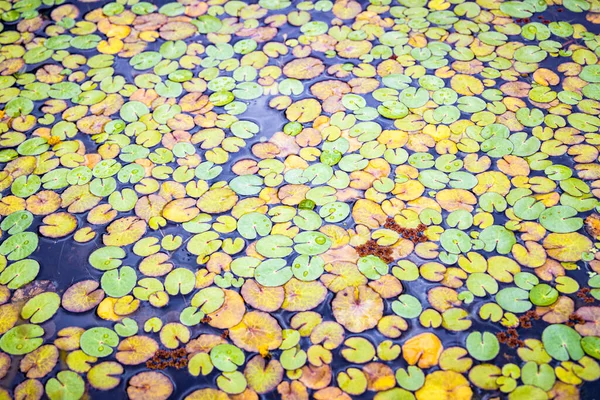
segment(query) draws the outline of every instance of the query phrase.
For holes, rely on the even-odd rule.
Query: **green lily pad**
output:
[[[57,373],[56,378],[49,379],[46,383],[45,388],[47,396],[52,400],[76,400],[81,398],[85,392],[85,382],[78,374],[72,371],[61,371]]]
[[[488,361],[494,359],[499,352],[500,348],[499,342],[495,335],[489,332],[480,332],[476,331],[469,334],[466,340],[466,347],[472,357],[480,361]]]
[[[12,355],[21,355],[30,353],[42,345],[43,339],[40,337],[44,335],[44,329],[38,325],[28,324],[24,324],[12,328],[0,338],[0,348],[5,352]]]
[[[243,351],[234,345],[228,344],[219,344],[210,350],[210,358],[214,366],[221,371],[226,372],[232,372],[237,370],[237,368],[243,365],[245,361],[245,357]]]
[[[574,329],[562,324],[555,324],[545,328],[542,334],[542,339],[546,352],[555,359],[561,361],[567,361],[571,359],[576,361],[582,358],[585,354],[581,344],[581,335],[576,331]]]
[[[80,344],[82,350],[87,354],[94,357],[106,357],[113,353],[113,347],[116,347],[119,343],[119,337],[115,332],[107,328],[99,327],[91,328],[87,330],[81,335]]]

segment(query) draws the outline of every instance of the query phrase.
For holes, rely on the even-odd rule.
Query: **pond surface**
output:
[[[0,399],[280,399],[594,399],[600,384],[600,276],[600,162],[600,67],[599,4],[583,0],[513,1],[376,0],[366,1],[95,1],[24,0],[16,2],[0,1],[0,230]]]

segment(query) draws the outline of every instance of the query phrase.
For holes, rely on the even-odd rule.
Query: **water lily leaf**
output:
[[[302,281],[312,281],[318,279],[322,275],[324,271],[325,261],[321,257],[317,256],[311,257],[307,255],[300,255],[293,260],[292,267],[292,272],[295,278]]]
[[[7,259],[12,261],[21,260],[32,254],[37,248],[39,240],[36,234],[32,232],[21,232],[11,236],[0,245],[0,254],[7,257]]]
[[[221,20],[216,17],[211,15],[205,14],[198,17],[198,21],[195,25],[200,33],[205,34],[213,32],[217,32],[221,29],[222,25]]]
[[[229,184],[231,188],[236,194],[243,195],[256,195],[262,190],[263,180],[260,176],[252,175],[244,175],[235,178],[231,180]]]
[[[332,303],[333,314],[337,322],[341,324],[351,332],[357,333],[374,327],[377,323],[383,314],[383,302],[380,296],[374,291],[366,286],[360,286],[356,287],[349,287],[337,293]]]
[[[90,264],[95,268],[102,271],[107,271],[115,269],[119,267],[122,263],[121,259],[125,258],[126,254],[124,250],[119,247],[113,246],[105,246],[107,247],[102,247],[96,250],[90,255],[89,260]]]
[[[203,312],[197,307],[190,306],[185,308],[181,311],[179,320],[182,324],[186,326],[194,326],[200,324],[202,320],[205,316],[205,313]]]
[[[294,250],[299,254],[312,256],[321,254],[328,250],[331,246],[331,240],[324,234],[320,232],[312,232],[302,232],[294,237]]]
[[[415,391],[421,388],[425,381],[425,375],[419,367],[413,366],[408,366],[408,369],[401,368],[397,370],[395,376],[398,383],[401,387],[407,390],[411,391]]]
[[[552,233],[547,236],[542,243],[549,256],[559,261],[577,261],[581,259],[581,254],[591,248],[592,242],[586,237],[578,233],[574,232],[572,233]]]
[[[167,376],[159,372],[151,371],[145,371],[135,375],[128,381],[127,394],[130,399],[137,400],[147,399],[158,400],[167,400],[174,390],[173,384]]]
[[[490,364],[481,364],[472,368],[469,373],[469,380],[476,386],[486,390],[496,390],[499,388],[498,379],[502,377],[502,370],[498,367],[494,365]]]
[[[127,337],[135,335],[138,331],[138,326],[136,321],[130,318],[124,318],[121,322],[116,324],[114,328],[117,334],[122,337]]]
[[[256,243],[256,249],[258,253],[265,257],[274,258],[285,257],[291,254],[292,250],[291,246],[295,243],[289,237],[282,235],[277,234],[261,238]],[[309,236],[305,239],[310,240],[313,236]]]
[[[401,260],[398,264],[398,266],[392,268],[392,272],[394,276],[395,276],[402,281],[413,281],[417,279],[419,275],[419,270],[417,266],[412,262],[408,260]]]
[[[101,282],[102,288],[107,295],[117,298],[122,297],[130,293],[135,287],[137,280],[137,276],[135,270],[127,265],[120,268],[107,271],[102,275]]]
[[[217,310],[224,304],[226,295],[223,290],[217,287],[209,287],[202,290],[195,294],[191,302],[192,306],[200,308],[203,312],[207,313],[211,313]]]
[[[392,310],[398,315],[404,318],[416,318],[421,314],[422,310],[422,306],[419,300],[415,297],[411,295],[407,294],[401,294],[392,304]]]
[[[195,281],[195,277],[192,271],[184,268],[177,268],[173,270],[166,276],[164,285],[166,290],[170,295],[174,296],[181,293],[183,295],[190,293],[194,289]]]
[[[520,272],[515,275],[514,280],[515,284],[520,288],[526,290],[530,290],[539,283],[539,278],[536,276],[528,272]]]
[[[516,242],[516,240],[513,233],[501,226],[493,225],[481,231],[479,238],[484,244],[484,250],[489,252],[496,250],[500,254],[508,254]]]
[[[210,351],[210,357],[213,365],[222,372],[231,372],[236,371],[237,368],[244,364],[245,358],[243,351],[234,345],[226,344],[219,344]]]
[[[298,345],[291,348],[283,351],[280,357],[280,361],[283,368],[289,371],[299,369],[306,364],[307,358],[307,353],[303,350],[300,349]]]
[[[585,355],[580,343],[582,337],[573,329],[565,325],[560,324],[556,324],[546,327],[542,334],[542,342],[543,340],[545,350],[555,359],[561,361],[568,361],[570,358],[576,361],[580,359]]]
[[[125,369],[117,362],[107,361],[108,362],[103,362],[92,367],[87,374],[87,379],[94,388],[100,390],[110,390],[118,386],[120,382],[120,377]]]
[[[472,397],[472,391],[466,378],[462,375],[453,371],[436,371],[428,375],[427,374],[423,387],[416,392],[416,396],[417,400],[424,400],[440,394],[447,397],[455,397],[459,396]]]
[[[90,328],[83,333],[80,340],[81,348],[88,355],[95,357],[105,357],[113,353],[113,347],[117,346],[119,342],[118,334],[109,329],[101,327],[97,327],[95,328]]]
[[[576,329],[581,335],[586,336],[600,336],[595,322],[600,309],[596,307],[580,307],[577,311],[577,315],[581,318],[580,323],[576,325]]]
[[[40,232],[43,236],[51,238],[59,238],[67,236],[76,230],[77,226],[77,219],[71,214],[62,212],[64,213],[56,213],[48,215],[43,219],[44,225],[40,226]]]
[[[234,191],[228,188],[220,188],[207,191],[198,199],[197,206],[202,212],[213,214],[224,212],[229,210],[238,202],[238,197]]]
[[[277,259],[269,259],[262,262],[257,266],[254,272],[254,277],[258,283],[264,286],[269,287],[282,286],[292,278],[293,274],[291,267],[287,266],[287,262],[283,259],[275,258]],[[274,236],[269,236],[263,239],[271,238]]]
[[[44,335],[44,329],[37,325],[29,324],[25,324],[14,327],[7,332],[0,338],[0,348],[5,352],[12,355],[21,355],[30,353],[42,345],[43,339],[40,337]]]
[[[266,361],[259,354],[248,361],[244,370],[244,375],[247,381],[249,387],[259,394],[266,393],[274,389],[282,380],[284,370],[279,361],[275,360]]]
[[[518,313],[522,313],[528,311],[533,306],[529,300],[529,293],[523,289],[512,287],[514,288],[506,288],[499,291],[496,295],[496,300],[499,305],[505,310],[511,312]]]
[[[480,361],[489,361],[496,357],[500,348],[498,340],[495,335],[489,332],[472,332],[467,338],[466,343],[466,347],[472,357]]]
[[[458,254],[462,252],[466,253],[470,251],[472,247],[471,240],[468,235],[464,232],[460,230],[456,229],[447,229],[440,237],[440,241],[445,250],[454,254]]]
[[[53,84],[47,94],[52,98],[57,99],[69,99],[73,98],[77,96],[81,93],[81,89],[76,83],[70,82],[63,82],[59,83]]]
[[[282,341],[282,336],[281,329],[277,321],[272,317],[265,313],[257,311],[253,311],[245,314],[240,323],[230,329],[230,337],[235,345],[244,350],[252,352],[263,352],[275,349],[279,347]]]
[[[493,279],[490,275],[483,273],[473,273],[468,277],[467,282],[467,287],[471,293],[472,293],[476,296],[483,297],[487,295],[488,293],[492,295],[498,293],[498,285],[497,281]]]
[[[146,222],[136,217],[126,217],[113,222],[106,228],[108,233],[108,234],[103,235],[103,241],[106,246],[115,246],[122,247],[134,243],[141,238],[146,231],[147,226]]]
[[[583,218],[571,218],[577,216],[577,211],[571,207],[565,206],[556,206],[547,209],[539,215],[540,222],[543,227],[552,232],[561,233],[568,233],[578,231],[583,225]]]
[[[547,56],[547,52],[542,50],[537,46],[531,45],[521,47],[515,52],[514,56],[516,60],[526,63],[537,63],[543,61]]]
[[[23,232],[32,224],[33,220],[33,216],[30,212],[25,210],[20,210],[22,211],[17,211],[9,215],[4,219],[0,225],[1,229],[11,235]]]
[[[343,357],[350,362],[359,364],[366,363],[372,360],[375,355],[375,349],[371,343],[367,339],[360,337],[352,337],[345,340],[344,347],[341,352]]]
[[[535,7],[531,3],[523,1],[509,1],[501,4],[500,10],[505,13],[514,18],[528,18],[532,16],[535,11]]]
[[[163,345],[168,348],[173,349],[179,347],[180,343],[187,343],[190,338],[190,330],[184,325],[179,323],[174,322],[165,324],[161,330],[160,334],[160,338]]]
[[[359,259],[357,264],[359,269],[363,275],[370,279],[375,280],[379,279],[383,275],[387,274],[389,270],[388,265],[382,260],[378,257],[373,255],[369,255]]]
[[[205,376],[211,373],[214,368],[211,361],[209,354],[200,352],[193,355],[188,364],[188,371],[194,376],[198,376],[201,374]]]
[[[409,365],[416,365],[420,368],[424,369],[438,364],[441,355],[443,350],[443,346],[439,338],[435,335],[431,333],[423,333],[408,339],[402,347],[403,357]]]
[[[547,364],[542,364],[538,366],[535,362],[531,361],[525,364],[522,368],[521,374],[521,378],[524,384],[536,386],[545,391],[551,390],[556,380],[554,372],[551,366]]]
[[[321,227],[322,223],[321,217],[315,212],[311,210],[304,209],[300,209],[297,214],[293,219],[294,224],[301,229],[307,231],[316,230]]]
[[[40,269],[40,266],[38,262],[34,260],[27,259],[25,260],[18,261],[10,265],[0,273],[0,284],[5,285],[10,289],[18,289],[34,280],[38,274]]]
[[[64,399],[73,400],[81,398],[85,391],[85,383],[79,375],[71,371],[61,371],[57,373],[56,378],[52,378],[46,382],[45,388],[47,396],[52,400]]]
[[[223,372],[217,379],[217,386],[225,392],[233,395],[243,393],[247,386],[247,382],[242,372],[238,371],[232,372]]]
[[[1,319],[0,328],[0,333],[4,333],[13,328],[19,319],[19,306],[15,304],[10,303],[8,304],[4,304],[0,306],[0,315]]]
[[[446,310],[442,313],[442,324],[444,328],[453,331],[463,331],[469,329],[471,326],[472,322],[467,318],[469,314],[466,310],[461,308],[454,307]]]
[[[535,386],[529,385],[525,385],[523,386],[519,386],[514,390],[510,394],[508,398],[511,400],[526,399],[547,399],[548,397],[546,393],[541,389]]]
[[[299,59],[294,60],[286,64],[283,70],[284,74],[289,77],[297,79],[310,79],[314,78],[318,76],[324,71],[325,67],[322,61],[316,58],[308,57],[307,58]]]
[[[581,345],[586,354],[600,360],[600,338],[593,336],[587,336],[582,338]]]
[[[532,303],[538,306],[549,306],[555,303],[559,296],[559,292],[555,289],[549,285],[545,284],[538,284],[531,289],[529,294],[529,298]]]
[[[23,319],[27,319],[32,323],[38,324],[46,321],[53,317],[60,306],[60,296],[53,292],[46,292],[35,296],[28,301],[23,307],[21,311],[21,316]]]
[[[151,358],[155,354],[159,347],[158,343],[153,339],[147,336],[135,335],[134,336],[130,336],[121,341],[117,349],[116,358],[119,362],[125,365],[137,365],[145,362]]]
[[[257,235],[264,236],[268,235],[271,231],[272,225],[271,221],[266,215],[254,212],[252,213],[244,214],[238,221],[237,225],[237,229],[240,234],[243,237],[247,239],[255,239]]]
[[[20,367],[21,372],[26,373],[27,377],[31,379],[42,378],[51,372],[56,365],[59,357],[59,350],[53,345],[44,345],[28,354],[21,360]]]

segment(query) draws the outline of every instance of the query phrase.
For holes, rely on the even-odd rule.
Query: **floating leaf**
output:
[[[438,364],[439,359],[443,349],[442,343],[437,336],[431,333],[424,333],[413,337],[406,341],[402,347],[403,358],[411,365],[416,365],[420,368],[428,368]]]
[[[234,372],[239,366],[243,365],[245,358],[243,351],[235,346],[228,344],[219,344],[210,351],[210,357],[214,366],[221,371],[226,372]]]
[[[500,348],[497,337],[489,332],[471,332],[467,338],[466,343],[467,350],[472,357],[480,361],[488,361],[494,359],[499,352]]]
[[[581,337],[575,330],[565,325],[559,324],[551,325],[544,329],[542,336],[544,347],[550,356],[560,361],[568,361],[569,359],[578,360],[584,356],[584,353],[580,343]]]
[[[6,332],[0,339],[0,347],[4,352],[15,355],[20,355],[29,353],[40,347],[43,342],[41,337],[44,333],[44,329],[37,325],[29,324],[24,324],[15,327]]]
[[[49,292],[44,292],[30,299],[23,307],[21,311],[21,317],[30,321],[30,322],[38,324],[46,321],[51,318],[57,311],[60,305],[60,298],[57,293]]]
[[[365,286],[349,287],[337,293],[332,304],[332,308],[335,319],[347,329],[352,332],[360,332],[374,327],[383,314],[383,303],[380,296],[373,290]]]
[[[70,371],[61,371],[57,373],[56,378],[52,378],[46,382],[45,388],[47,396],[52,400],[59,399],[78,399],[82,397],[85,391],[85,384],[82,378],[74,372]]]
[[[42,378],[51,372],[56,365],[59,357],[59,350],[53,345],[43,345],[25,356],[20,363],[20,368],[21,372],[26,373],[27,377],[31,379],[36,378]]]
[[[113,353],[112,347],[116,347],[119,343],[119,339],[116,333],[109,329],[100,327],[90,328],[83,333],[80,340],[81,348],[88,355],[96,357],[105,357]]]
[[[143,399],[162,400],[167,400],[174,390],[172,382],[164,374],[157,372],[141,372],[131,377],[128,383],[127,392],[129,398],[139,400]]]
[[[158,343],[152,338],[146,336],[134,335],[126,338],[120,342],[117,350],[116,357],[119,362],[125,365],[136,365],[147,361],[153,356],[158,349]]]
[[[120,382],[120,376],[124,372],[123,368],[119,363],[108,361],[93,366],[87,373],[87,379],[94,388],[100,390],[110,390],[118,386]]]

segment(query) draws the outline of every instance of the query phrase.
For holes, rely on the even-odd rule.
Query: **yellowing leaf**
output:
[[[359,333],[376,326],[383,313],[383,302],[380,296],[374,291],[366,286],[359,286],[357,287],[349,287],[337,293],[332,303],[332,311],[336,321],[343,325],[349,332]]]
[[[447,400],[467,400],[472,398],[473,393],[468,381],[463,375],[453,371],[436,371],[426,375],[424,386],[415,393],[417,400],[428,400],[432,399]]]
[[[422,333],[406,341],[402,347],[402,353],[405,360],[411,365],[418,365],[419,368],[428,368],[437,365],[443,350],[443,346],[442,343],[438,337],[432,333]]]
[[[557,233],[551,233],[543,240],[543,246],[546,250],[549,256],[559,261],[563,261],[572,262],[581,260],[582,253],[587,251],[593,246],[591,240],[578,233],[574,232],[565,234]]]
[[[229,336],[235,345],[247,351],[254,352],[258,352],[263,349],[272,350],[276,349],[282,343],[282,331],[276,319],[266,313],[258,311],[252,311],[245,314],[240,323],[234,326],[229,329]]]
[[[226,188],[215,188],[217,189],[212,189],[202,195],[197,202],[197,207],[203,212],[214,214],[221,213],[230,210],[238,202],[238,197],[233,190]]]
[[[108,234],[103,235],[103,243],[107,246],[118,246],[123,247],[134,243],[140,239],[144,234],[146,232],[147,226],[146,222],[136,217],[126,217],[115,221],[108,226],[107,229]]]
[[[152,338],[145,336],[136,335],[123,339],[120,343],[117,349],[116,357],[119,362],[125,365],[137,365],[145,362],[151,358],[155,354],[159,347],[157,342]]]
[[[317,281],[306,282],[293,278],[283,286],[285,293],[285,299],[281,307],[283,309],[289,311],[306,311],[317,307],[325,298],[327,294],[327,290],[323,284]]]

